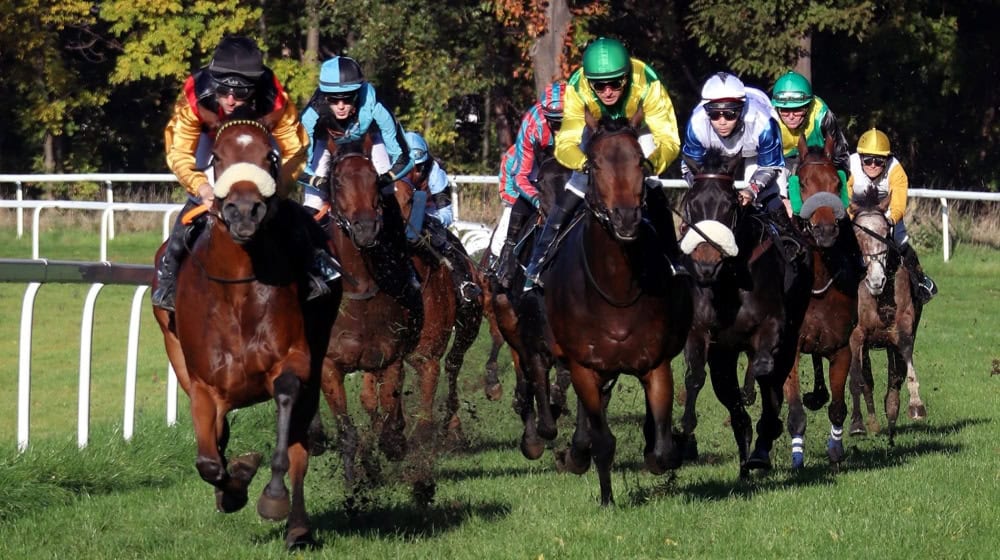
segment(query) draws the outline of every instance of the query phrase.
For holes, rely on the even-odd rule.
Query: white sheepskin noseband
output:
[[[226,198],[233,184],[242,181],[249,181],[255,183],[261,195],[265,197],[271,197],[276,192],[276,182],[268,171],[254,164],[242,162],[228,167],[216,181],[213,188],[215,198]]]
[[[720,246],[726,252],[726,256],[735,256],[739,253],[734,234],[731,229],[720,222],[713,220],[704,220],[695,224],[696,227],[709,237],[709,239]],[[681,241],[680,246],[681,250],[686,254],[690,255],[699,244],[706,241],[695,229],[690,227]]]

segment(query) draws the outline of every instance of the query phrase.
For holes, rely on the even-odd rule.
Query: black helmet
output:
[[[223,39],[216,48],[212,59],[208,67],[209,74],[217,84],[232,87],[252,87],[264,73],[263,56],[255,41],[249,38],[240,36],[231,36]]]

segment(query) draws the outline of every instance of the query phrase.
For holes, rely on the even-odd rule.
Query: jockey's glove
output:
[[[323,176],[319,175],[316,175],[309,177],[308,184],[313,187],[318,188],[322,187],[325,182],[327,178]]]
[[[384,188],[389,186],[393,184],[397,179],[389,172],[385,173],[381,174],[377,177],[377,184],[380,188]]]
[[[763,185],[760,184],[756,181],[752,180],[747,183],[747,190],[752,193],[753,200],[756,200],[757,194],[763,189]]]

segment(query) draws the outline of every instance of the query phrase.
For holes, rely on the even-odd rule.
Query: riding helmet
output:
[[[239,36],[232,36],[224,38],[218,45],[208,68],[208,73],[217,84],[233,87],[252,87],[264,73],[263,56],[255,41],[247,37]]]
[[[584,76],[590,81],[615,79],[627,76],[630,68],[630,59],[627,50],[620,41],[609,38],[601,37],[592,42],[583,53],[583,66]]]
[[[418,133],[411,131],[407,131],[404,135],[406,143],[409,147],[409,151],[410,157],[414,164],[418,165],[427,161],[430,158],[428,145],[423,137]]]
[[[336,56],[324,62],[321,66],[319,84],[320,91],[327,93],[343,93],[356,91],[360,89],[365,80],[361,67],[354,59],[344,56]]]
[[[724,72],[717,72],[708,79],[703,86],[701,93],[702,98],[706,103],[706,108],[713,109],[737,109],[743,106],[746,100],[746,89],[744,84],[737,76]]]
[[[860,154],[883,156],[888,156],[891,152],[891,145],[887,135],[883,132],[873,127],[872,129],[863,133],[859,139],[856,151]]]
[[[812,102],[813,98],[813,94],[811,86],[808,80],[802,75],[796,72],[789,72],[777,79],[772,90],[772,105],[777,108],[787,108],[792,109],[802,107]]]

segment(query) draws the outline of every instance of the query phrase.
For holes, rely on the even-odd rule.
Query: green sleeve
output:
[[[788,194],[793,214],[798,215],[803,204],[800,188],[799,179],[798,175],[793,175],[788,178]]]

